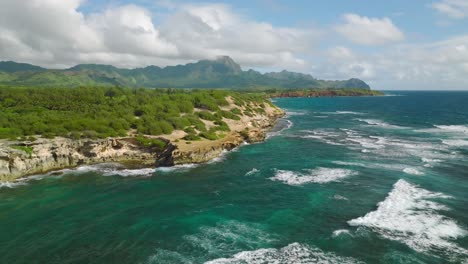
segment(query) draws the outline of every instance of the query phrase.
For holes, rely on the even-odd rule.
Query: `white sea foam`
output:
[[[452,139],[450,140],[442,140],[442,143],[449,146],[454,147],[464,147],[468,146],[468,140],[458,139]]]
[[[349,199],[345,197],[337,194],[336,193],[333,197],[333,199],[338,200],[347,200]]]
[[[275,236],[263,230],[262,226],[258,224],[230,220],[213,225],[200,227],[195,233],[183,236],[182,241],[175,250],[157,249],[155,253],[147,259],[146,263],[150,264],[157,263],[201,263],[200,258],[205,259],[215,258],[220,255],[233,255],[241,251],[246,248],[259,248],[266,244],[271,244],[277,241]]]
[[[301,138],[306,139],[315,139],[331,145],[344,145],[338,141],[340,141],[339,136],[340,138],[341,134],[336,132],[337,131],[333,131],[318,129],[316,130],[304,130],[300,131],[307,134],[305,135],[298,136]]]
[[[429,133],[447,136],[455,137],[455,139],[460,139],[460,137],[465,138],[465,140],[468,133],[468,125],[434,125],[434,127],[432,128],[420,129],[415,130],[418,132]]]
[[[289,120],[285,119],[282,119],[278,122],[285,122],[285,126],[284,124],[279,130],[275,131],[270,131],[266,133],[266,139],[268,139],[275,136],[281,135],[282,132],[286,130],[291,128],[293,126],[293,122]]]
[[[431,199],[447,199],[452,197],[439,193],[431,192],[409,183],[401,179],[394,184],[393,188],[384,201],[378,203],[378,208],[374,211],[368,213],[364,216],[348,221],[349,225],[366,227],[386,238],[404,243],[413,249],[420,252],[424,252],[436,250],[448,255],[459,254],[464,255],[468,254],[467,250],[460,247],[451,240],[461,237],[466,236],[468,232],[461,227],[453,220],[439,213],[441,211],[449,209],[445,206]]]
[[[238,151],[239,146],[231,150],[228,150],[224,149],[218,156],[212,159],[205,163],[210,164],[218,163],[224,161],[227,157],[229,153],[237,151]]]
[[[116,175],[124,177],[146,176],[152,176],[155,171],[155,169],[153,168],[144,168],[142,169],[127,169],[117,170],[103,171],[103,176],[114,176]]]
[[[15,181],[13,182],[0,182],[0,189],[3,188],[13,188],[26,185],[28,184],[24,181]]]
[[[277,170],[275,176],[269,179],[283,182],[286,184],[291,185],[300,185],[308,183],[317,183],[321,184],[326,183],[339,181],[344,178],[357,174],[357,172],[348,169],[326,168],[320,167],[312,170],[306,170],[305,169],[306,173],[301,173],[292,171],[282,170]]]
[[[403,170],[404,173],[414,175],[424,175],[424,173],[419,170],[415,168],[409,167],[405,168]]]
[[[308,264],[314,263],[321,264],[337,264],[360,263],[358,260],[351,258],[338,256],[333,253],[325,252],[317,248],[311,247],[297,243],[292,243],[285,247],[278,249],[271,248],[254,250],[255,251],[244,251],[236,254],[230,258],[221,258],[206,262],[204,264],[239,264],[243,263],[248,264]]]
[[[366,113],[351,111],[336,111],[332,112],[318,112],[321,114],[327,114],[344,115],[365,115]]]
[[[199,166],[199,164],[191,163],[189,164],[183,164],[167,167],[158,167],[154,170],[157,172],[167,172],[182,171],[186,171],[195,168]]]
[[[246,176],[250,176],[255,174],[259,172],[259,170],[255,168],[251,169],[253,170],[248,171],[245,175]]]
[[[468,125],[436,125],[434,126],[444,131],[458,133],[463,133],[468,134]]]
[[[286,116],[300,116],[308,114],[308,112],[306,111],[286,111]]]
[[[366,114],[361,112],[347,111],[337,111],[334,113],[338,114],[342,114],[357,115],[362,115]]]
[[[337,161],[333,161],[334,164],[348,166],[355,166],[362,167],[366,167],[369,166],[363,163],[353,162]]]
[[[207,255],[219,255],[219,253],[225,253],[233,254],[239,251],[243,248],[256,248],[262,245],[272,243],[276,241],[275,237],[262,230],[260,225],[252,223],[248,223],[236,221],[228,221],[214,226],[204,226],[199,229],[199,231],[191,235],[187,235],[183,237],[184,243],[193,248],[197,248],[197,251],[202,252]]]
[[[333,231],[332,236],[333,237],[338,237],[342,235],[351,235],[350,231],[347,229],[341,229]]]
[[[367,123],[368,125],[381,127],[385,128],[396,129],[404,128],[405,127],[390,124],[381,120],[375,119],[354,119],[361,122]]]

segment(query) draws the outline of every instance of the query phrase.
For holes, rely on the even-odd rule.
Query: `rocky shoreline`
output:
[[[264,140],[267,132],[272,128],[278,119],[285,114],[280,108],[271,107],[262,114],[257,114],[251,117],[244,116],[240,121],[230,123],[231,131],[222,138],[215,140],[185,141],[168,135],[157,137],[166,143],[162,149],[144,146],[134,137],[125,137],[101,139],[83,139],[75,140],[67,138],[58,138],[50,139],[42,138],[32,141],[8,141],[0,142],[0,182],[11,182],[23,177],[42,173],[85,165],[114,162],[126,165],[132,164],[141,167],[164,167],[192,163],[202,163],[212,160],[223,153],[239,146],[245,142],[260,142]],[[151,136],[147,138],[156,138]]]

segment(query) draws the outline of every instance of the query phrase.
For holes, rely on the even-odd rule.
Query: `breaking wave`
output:
[[[352,258],[338,256],[333,253],[325,252],[317,248],[304,245],[297,243],[293,243],[279,249],[270,248],[254,250],[255,251],[243,251],[234,255],[232,258],[221,258],[206,262],[204,264],[281,264],[308,264],[312,263],[327,264],[339,264],[362,263],[357,260]]]
[[[357,172],[347,169],[327,168],[320,167],[312,170],[306,170],[307,173],[300,173],[292,171],[282,170],[277,170],[275,176],[269,179],[276,181],[280,181],[286,184],[291,185],[300,185],[308,183],[317,183],[321,184],[326,183],[339,181],[344,178],[357,174]]]
[[[466,236],[468,233],[453,220],[439,213],[440,211],[449,210],[446,206],[431,200],[436,199],[448,199],[452,197],[439,193],[431,192],[409,183],[401,179],[394,184],[393,188],[384,201],[380,202],[376,210],[368,213],[364,216],[348,221],[349,225],[366,227],[386,238],[404,243],[413,249],[420,252],[437,251],[442,254],[468,256],[468,251],[460,247],[452,241],[457,238]]]

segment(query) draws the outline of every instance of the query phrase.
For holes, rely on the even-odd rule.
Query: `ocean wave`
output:
[[[286,117],[291,116],[300,116],[305,115],[309,113],[308,111],[290,111],[286,110],[285,115],[286,113]]]
[[[259,172],[259,170],[255,168],[251,169],[253,170],[248,171],[245,175],[246,176],[250,176],[255,174]]]
[[[404,173],[414,175],[424,175],[424,173],[419,170],[415,168],[409,167],[405,168],[403,170]]]
[[[147,176],[151,176],[155,172],[155,168],[147,168],[131,169],[127,169],[122,165],[118,163],[100,163],[102,164],[88,165],[80,166],[76,168],[72,169],[66,169],[54,172],[55,173],[63,173],[61,174],[72,173],[79,174],[91,172],[96,172],[100,173],[104,176],[117,176],[128,177]]]
[[[393,188],[384,201],[380,202],[376,210],[368,213],[364,216],[348,221],[349,225],[366,227],[388,239],[402,242],[418,252],[423,252],[436,251],[442,254],[451,255],[457,254],[467,256],[468,251],[455,244],[452,240],[461,237],[466,236],[468,233],[453,220],[439,213],[439,211],[448,210],[446,206],[431,200],[436,199],[449,199],[451,197],[441,193],[431,192],[409,183],[401,179],[394,184]]]
[[[468,146],[468,140],[458,139],[453,139],[451,140],[442,140],[442,143],[449,146],[454,147],[464,147]]]
[[[444,134],[453,135],[466,136],[467,133],[468,135],[468,125],[433,125],[433,128],[418,129],[415,131],[420,132],[427,133]]]
[[[15,188],[21,186],[27,185],[28,184],[24,181],[15,181],[13,182],[0,182],[0,189],[3,188]]]
[[[365,115],[367,114],[362,112],[348,111],[335,111],[333,112],[317,112],[320,114],[324,114],[341,115]]]
[[[273,127],[273,129],[266,133],[266,139],[268,139],[275,136],[281,135],[282,132],[289,129],[293,126],[293,122],[287,119],[280,119],[277,124]]]
[[[338,200],[347,200],[349,199],[345,197],[337,194],[336,193],[333,197],[333,199]]]
[[[349,257],[343,257],[336,255],[333,253],[325,252],[317,248],[297,243],[293,243],[279,249],[269,248],[265,248],[252,251],[243,251],[234,255],[232,258],[221,258],[205,262],[205,264],[239,264],[243,263],[258,264],[262,263],[265,264],[277,264],[282,263],[286,264],[319,263],[334,263],[339,264],[362,263],[357,260]]]
[[[347,229],[341,229],[333,231],[332,236],[333,237],[338,237],[342,235],[351,235],[350,231]]]
[[[436,125],[434,126],[444,131],[460,133],[463,133],[468,134],[468,125]]]
[[[155,171],[158,172],[169,172],[180,171],[184,171],[189,170],[195,168],[199,166],[199,164],[191,163],[189,164],[183,164],[167,167],[159,167],[155,168]]]
[[[394,129],[402,129],[406,127],[394,125],[388,123],[381,120],[375,119],[354,119],[360,122],[363,122],[369,125],[374,126],[385,128]]]
[[[158,248],[155,253],[147,259],[146,263],[201,263],[200,259],[213,259],[221,256],[232,255],[246,248],[259,248],[267,244],[275,243],[277,240],[275,236],[263,230],[262,226],[258,224],[238,221],[234,220],[221,222],[212,226],[202,226],[193,234],[183,236],[182,241],[176,248],[171,250]]]
[[[321,184],[326,183],[339,181],[344,178],[357,174],[357,172],[347,169],[327,168],[320,167],[312,170],[304,170],[308,173],[301,173],[292,171],[282,170],[276,170],[275,176],[269,179],[276,181],[280,181],[286,184],[291,185],[300,185],[308,183],[317,183]]]

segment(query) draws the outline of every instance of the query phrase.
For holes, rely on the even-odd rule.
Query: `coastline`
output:
[[[163,148],[148,147],[141,144],[134,136],[124,137],[115,137],[103,139],[81,139],[77,140],[61,137],[57,137],[52,139],[40,138],[32,142],[4,141],[0,143],[0,183],[11,183],[34,175],[43,174],[84,165],[89,165],[112,162],[122,164],[124,168],[133,167],[146,168],[155,167],[169,167],[179,165],[204,163],[214,159],[246,142],[251,143],[264,141],[267,133],[285,113],[281,108],[265,104],[264,113],[257,113],[252,116],[242,116],[240,121],[224,119],[231,131],[226,133],[222,138],[214,140],[205,139],[194,141],[189,141],[182,139],[186,134],[182,131],[175,131],[169,135],[153,136],[143,135],[148,139],[159,139],[166,143]],[[225,110],[233,107],[231,103]]]

